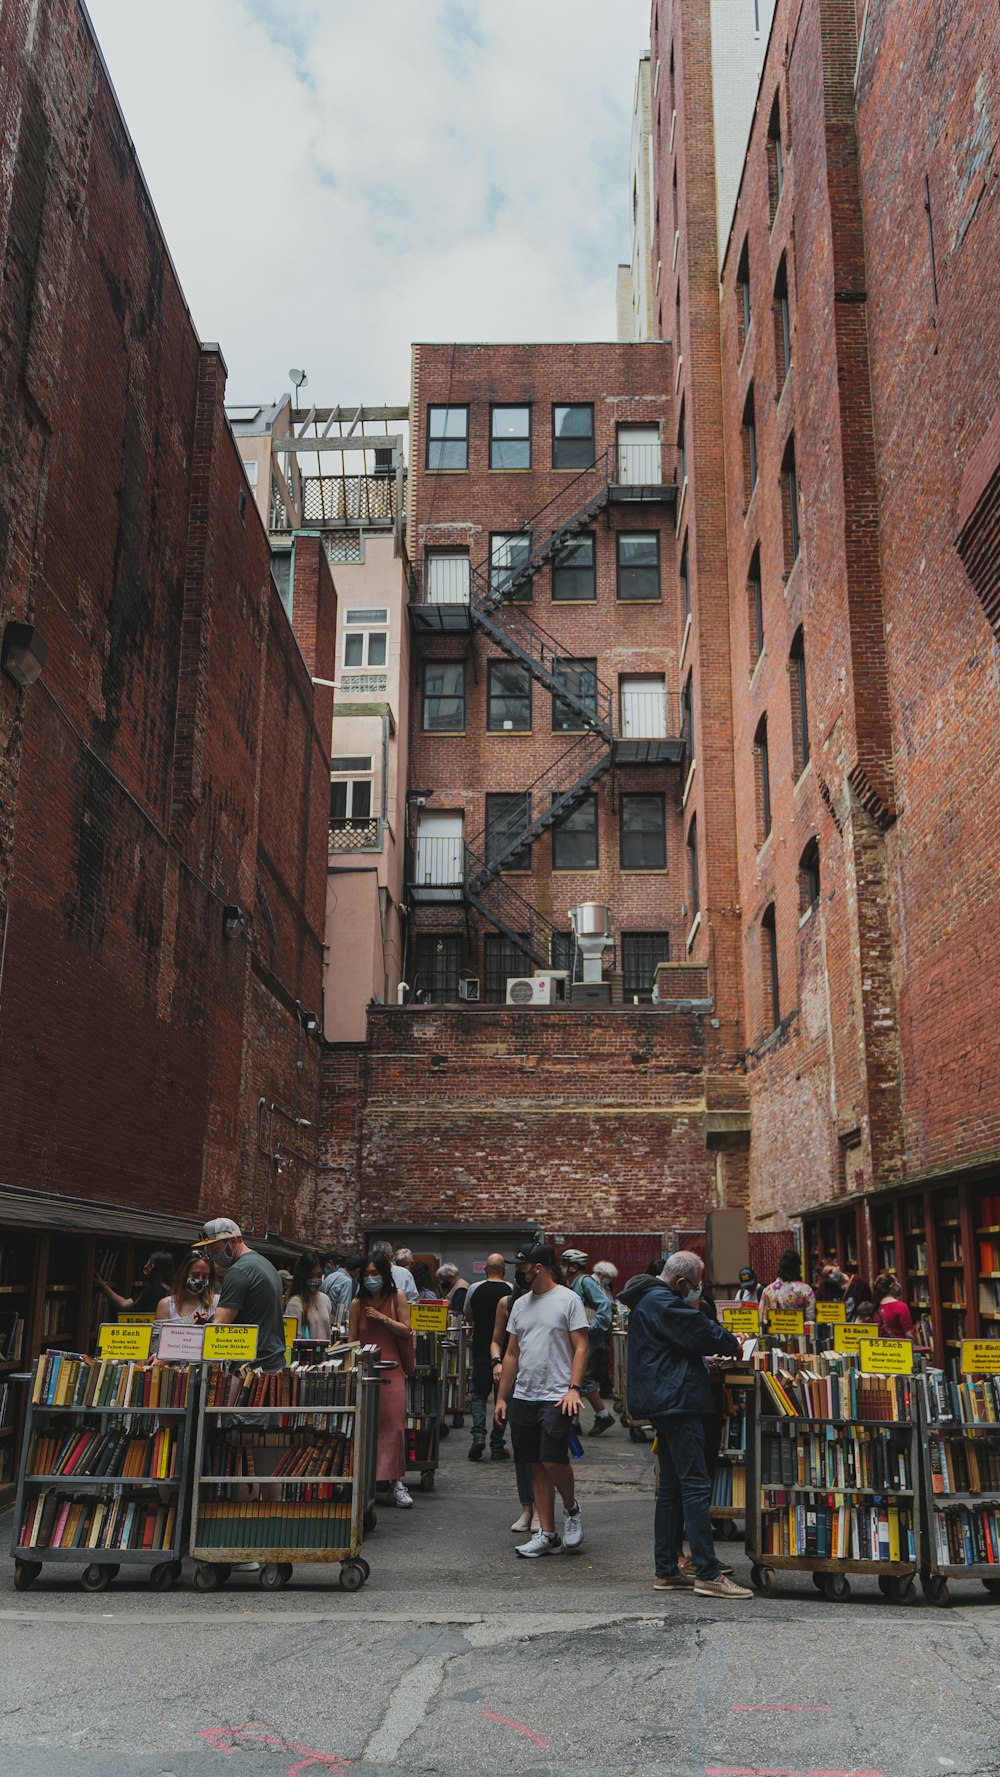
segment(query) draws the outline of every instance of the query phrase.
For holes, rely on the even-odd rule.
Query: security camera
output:
[[[419,795],[414,798],[415,806],[420,807],[424,806],[426,803],[427,797]]]

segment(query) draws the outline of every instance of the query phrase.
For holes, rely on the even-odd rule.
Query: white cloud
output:
[[[286,387],[288,366],[305,365],[313,400],[407,400],[411,340],[614,338],[614,265],[628,255],[628,140],[635,69],[648,41],[649,0],[173,0],[169,7],[144,7],[137,31],[135,0],[88,0],[89,10],[201,336],[220,340],[228,363],[231,399],[273,398]]]

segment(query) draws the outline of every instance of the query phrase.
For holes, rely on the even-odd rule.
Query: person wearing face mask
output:
[[[194,1243],[195,1250],[202,1251],[223,1275],[218,1300],[212,1319],[215,1325],[255,1325],[258,1329],[257,1365],[266,1370],[277,1370],[286,1367],[281,1280],[275,1267],[264,1257],[246,1246],[238,1223],[222,1216],[204,1223],[202,1240]]]
[[[175,1268],[174,1256],[166,1250],[158,1250],[150,1254],[143,1267],[141,1286],[129,1297],[122,1297],[99,1275],[95,1275],[95,1286],[118,1313],[124,1312],[153,1315],[161,1299],[170,1288]]]
[[[741,1341],[700,1308],[704,1264],[696,1254],[682,1251],[668,1256],[658,1280],[647,1276],[630,1280],[620,1296],[629,1309],[627,1389],[630,1413],[651,1420],[656,1430],[659,1479],[654,1521],[655,1589],[692,1589],[699,1594],[726,1599],[750,1598],[752,1593],[723,1574],[715,1553],[710,1511],[711,1487],[705,1452],[705,1422],[713,1416],[714,1406],[705,1359],[741,1356]],[[694,1563],[694,1573],[679,1569],[678,1552],[685,1531]]]
[[[285,1305],[285,1316],[297,1318],[299,1338],[329,1342],[332,1336],[332,1314],[330,1300],[322,1288],[323,1268],[319,1255],[315,1251],[307,1250],[297,1260],[293,1274],[291,1291]]]
[[[213,1266],[202,1251],[192,1248],[184,1257],[176,1270],[170,1293],[161,1298],[156,1309],[155,1320],[189,1324],[202,1324],[210,1319],[218,1298]]]
[[[405,1485],[405,1455],[404,1432],[406,1396],[403,1348],[412,1345],[410,1306],[402,1292],[394,1284],[389,1254],[374,1247],[362,1273],[362,1295],[351,1304],[349,1319],[349,1338],[365,1345],[377,1345],[382,1359],[393,1364],[380,1378],[378,1440],[376,1481],[391,1487],[393,1502],[399,1507],[412,1507],[413,1499]]]

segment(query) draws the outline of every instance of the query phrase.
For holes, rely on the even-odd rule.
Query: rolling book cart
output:
[[[737,1523],[745,1521],[747,1491],[746,1484],[748,1397],[754,1389],[754,1370],[734,1362],[733,1368],[723,1372],[723,1415],[720,1433],[720,1445],[712,1487],[710,1510],[713,1527],[717,1535],[728,1540],[737,1537]]]
[[[1000,1376],[967,1377],[954,1383],[937,1371],[920,1378],[919,1396],[924,1494],[924,1515],[921,1551],[921,1586],[930,1603],[949,1604],[948,1582],[950,1578],[979,1580],[992,1595],[1000,1598]]]
[[[752,1562],[751,1581],[757,1591],[773,1596],[777,1569],[811,1572],[814,1585],[830,1600],[844,1599],[850,1594],[850,1574],[874,1574],[885,1597],[902,1604],[912,1598],[920,1551],[919,1431],[914,1407],[916,1378],[868,1376],[850,1369],[824,1375],[758,1373],[752,1398],[748,1446],[746,1548]]]
[[[406,1399],[404,1427],[406,1474],[418,1473],[420,1490],[429,1493],[435,1486],[435,1474],[439,1464],[441,1425],[441,1379],[436,1354],[433,1359],[427,1349],[427,1341],[438,1336],[418,1334],[415,1341],[416,1359],[414,1375],[406,1379]]]
[[[197,1391],[190,1367],[95,1359],[51,1351],[36,1360],[25,1426],[15,1512],[15,1589],[25,1591],[48,1564],[84,1564],[80,1583],[90,1592],[104,1591],[126,1563],[145,1568],[155,1589],[170,1590],[181,1573],[192,1420]]]
[[[442,1393],[443,1436],[450,1428],[461,1429],[464,1424],[464,1416],[469,1407],[470,1391],[469,1362],[469,1344],[464,1316],[449,1317],[448,1331],[440,1340],[440,1361]]]
[[[614,1326],[612,1330],[612,1367],[613,1397],[622,1423],[627,1427],[630,1439],[637,1443],[646,1443],[646,1432],[650,1425],[648,1420],[634,1418],[629,1414],[627,1388],[627,1324],[623,1326]]]
[[[196,1432],[189,1551],[196,1564],[193,1583],[201,1592],[213,1592],[226,1582],[235,1563],[260,1562],[259,1583],[265,1590],[285,1587],[298,1563],[340,1563],[339,1584],[344,1591],[358,1591],[371,1572],[361,1553],[366,1526],[374,1528],[373,1506],[378,1382],[371,1354],[349,1346],[323,1363],[267,1372],[247,1366],[208,1364],[205,1368]]]

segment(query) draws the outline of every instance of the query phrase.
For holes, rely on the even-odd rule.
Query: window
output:
[[[251,458],[249,459],[241,459],[244,471],[248,482],[251,487],[257,487],[259,465],[256,459]]]
[[[776,397],[780,398],[791,364],[790,323],[786,256],[782,255],[774,287],[773,316]]]
[[[793,639],[788,662],[791,715],[793,774],[796,781],[810,759],[806,673],[803,632],[801,626]]]
[[[531,679],[527,668],[516,662],[493,660],[488,663],[488,730],[492,732],[528,732],[531,727]]]
[[[344,666],[358,668],[386,665],[388,636],[386,628],[368,626],[387,625],[388,613],[386,609],[358,609],[344,613]]]
[[[577,731],[587,727],[587,717],[597,718],[597,702],[596,659],[561,659],[554,663],[553,673],[561,689],[576,698],[576,703],[569,703],[557,696],[552,697],[552,726],[554,731]],[[585,709],[578,708],[582,703]]]
[[[789,439],[783,459],[781,479],[783,533],[786,579],[798,557],[800,545],[798,490],[794,437]]]
[[[744,509],[748,507],[757,482],[757,455],[754,398],[753,386],[748,391],[742,418],[742,444]]]
[[[523,934],[521,942],[496,934],[487,934],[484,939],[483,1000],[504,1003],[508,979],[529,976],[533,972],[534,964],[528,947],[529,939]]]
[[[598,799],[596,795],[587,795],[578,806],[559,820],[552,828],[552,869],[562,871],[596,870],[598,866]]]
[[[564,543],[553,558],[552,579],[552,600],[574,602],[593,601],[596,597],[595,538],[593,533],[586,533]]]
[[[692,924],[700,909],[700,879],[696,817],[692,817],[688,833],[687,844],[689,876],[690,908],[690,920]]]
[[[496,533],[491,535],[490,566],[490,589],[497,597],[518,602],[529,602],[532,596],[532,577],[528,570],[531,548],[531,539],[528,533]]]
[[[678,463],[678,486],[682,487],[686,477],[686,424],[685,405],[682,400],[678,429],[677,441]],[[678,287],[678,304],[679,302],[679,285]]]
[[[582,470],[593,466],[595,457],[594,436],[594,410],[592,404],[574,404],[553,407],[553,469]]]
[[[368,822],[372,812],[372,781],[370,777],[365,778],[333,777],[331,781],[330,820],[337,823]],[[357,759],[354,763],[357,767],[371,771],[371,757]],[[345,767],[351,769],[351,761],[335,759],[332,763],[334,771]]]
[[[467,406],[429,406],[428,411],[427,470],[465,471],[468,466],[468,421],[469,411]]]
[[[680,578],[682,594],[682,613],[685,624],[690,617],[692,612],[688,543],[688,538],[686,533],[681,551],[680,570]]]
[[[643,870],[661,870],[666,868],[666,843],[665,798],[662,794],[625,794],[621,797],[620,814],[620,856],[622,869]]]
[[[271,559],[271,573],[283,607],[290,621],[292,617],[292,595],[291,572],[292,553],[290,549],[272,550]]]
[[[750,647],[750,665],[752,671],[764,649],[764,629],[760,551],[758,546],[753,552],[748,573],[747,591],[748,624]]]
[[[621,933],[621,950],[623,981],[623,996],[626,1001],[637,999],[646,1002],[651,1001],[656,963],[669,961],[670,953],[669,934],[665,932]]]
[[[748,244],[745,239],[737,268],[736,285],[737,331],[738,341],[738,355],[742,356],[752,319],[752,311]]]
[[[530,872],[532,864],[530,843],[512,850],[516,841],[529,825],[531,818],[531,801],[529,792],[487,794],[486,799],[486,857],[489,864],[499,864],[504,871]]]
[[[686,748],[688,766],[695,758],[693,672],[689,672],[681,696],[681,732]]]
[[[820,892],[820,865],[818,841],[814,836],[805,847],[799,861],[798,874],[799,902],[800,916],[803,917],[809,913],[818,901]]]
[[[776,213],[784,182],[784,168],[780,120],[779,98],[776,92],[769,120],[766,145],[769,205],[769,217],[772,224]]]
[[[422,727],[426,732],[453,733],[464,732],[466,723],[465,664],[461,661],[426,661],[424,669],[424,689]]]
[[[447,1003],[457,1001],[462,959],[462,938],[456,934],[417,934],[415,942],[415,978],[413,998],[426,1003]]]
[[[754,763],[757,847],[762,846],[770,835],[772,825],[767,724],[767,717],[763,716],[758,724],[754,738]]]
[[[761,920],[760,937],[761,941],[760,952],[762,1006],[765,1023],[768,1032],[776,1029],[781,1019],[775,913],[773,902],[765,911]]]
[[[531,468],[530,406],[494,406],[491,411],[490,467],[494,470],[521,470]]]
[[[428,604],[468,604],[470,591],[470,565],[467,553],[446,552],[442,553],[428,553],[425,558],[425,597]]]
[[[659,534],[655,532],[628,533],[617,532],[617,596],[620,601],[646,601],[660,599],[659,549]]]

